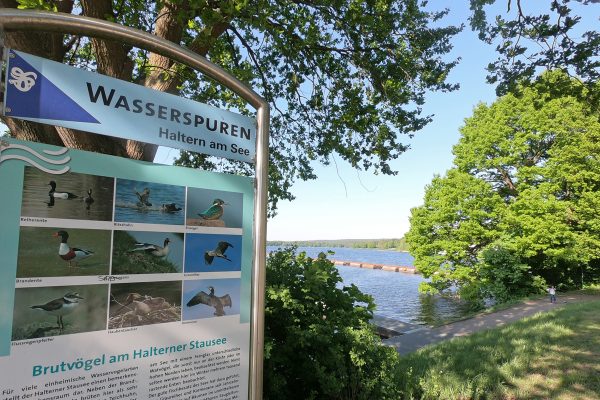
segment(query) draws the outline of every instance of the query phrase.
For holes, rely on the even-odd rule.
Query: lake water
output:
[[[425,296],[418,293],[418,285],[426,279],[420,275],[367,269],[345,266],[337,266],[338,270],[345,284],[354,284],[364,293],[371,295],[374,299],[377,306],[375,314],[414,324],[425,325],[436,324],[446,320],[459,318],[468,311],[467,305],[456,300],[437,296]],[[334,255],[328,255],[329,260],[350,261],[390,265],[413,266],[413,258],[410,254],[402,252],[368,249],[309,247],[301,247],[297,250],[306,252],[310,257],[315,257],[321,252],[334,251]],[[270,246],[266,248],[268,252],[275,251],[277,247]]]

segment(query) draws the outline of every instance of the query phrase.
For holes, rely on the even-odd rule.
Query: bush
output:
[[[371,297],[360,292],[355,285],[341,287],[342,280],[335,266],[321,253],[317,259],[311,259],[303,253],[296,255],[293,247],[271,253],[267,261],[267,278],[265,324],[264,399],[396,399],[400,397],[398,386],[398,355],[394,349],[383,345],[369,323],[375,306]]]

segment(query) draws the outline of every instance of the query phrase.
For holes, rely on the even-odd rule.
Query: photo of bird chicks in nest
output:
[[[110,303],[108,329],[114,329],[171,322],[181,321],[181,281],[170,281],[168,282],[149,282],[126,284],[115,284],[111,285]]]

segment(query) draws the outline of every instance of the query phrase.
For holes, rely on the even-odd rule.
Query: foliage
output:
[[[580,0],[551,0],[549,9],[542,7],[544,11],[538,13],[539,5],[534,2],[522,2],[522,0],[470,0],[472,13],[470,20],[472,29],[479,33],[480,39],[488,43],[497,43],[498,59],[488,66],[488,82],[498,84],[498,94],[504,94],[517,88],[518,84],[532,81],[540,71],[559,69],[572,74],[588,84],[588,89],[594,87],[600,77],[600,34],[597,30],[583,31],[578,24],[586,17],[585,8]],[[493,3],[506,3],[508,7],[506,15],[499,15],[489,19],[486,10]],[[594,91],[586,91],[587,99],[597,105],[598,93]],[[586,5],[598,1],[583,1]],[[579,3],[578,12],[573,6]]]
[[[302,253],[296,256],[293,247],[271,253],[267,261],[267,283],[265,317],[264,399],[397,399],[399,394],[396,384],[399,371],[395,368],[399,357],[393,348],[384,346],[368,322],[375,307],[371,296],[362,294],[355,285],[341,287],[342,280],[335,267],[323,253],[315,260]]]
[[[350,1],[346,0],[308,1],[224,0],[205,2],[182,0],[157,1],[137,0],[118,2],[107,0],[82,0],[74,2],[30,0],[5,0],[0,3],[5,7],[43,8],[109,20],[149,32],[181,45],[219,65],[263,96],[271,104],[269,191],[272,212],[279,199],[292,199],[291,184],[297,179],[314,179],[313,160],[327,164],[336,156],[358,169],[370,169],[376,173],[395,174],[389,164],[406,150],[402,135],[412,136],[432,119],[420,110],[426,91],[450,91],[458,87],[447,82],[447,75],[456,63],[444,57],[451,49],[450,39],[462,28],[444,25],[442,20],[447,11],[425,11],[425,5],[418,0]],[[253,113],[243,100],[207,77],[197,74],[158,55],[122,44],[98,39],[86,40],[59,34],[45,35],[27,32],[7,35],[7,45],[31,53],[97,71],[101,73],[246,114]],[[4,118],[14,136],[148,160],[153,158],[156,147],[102,137],[76,134],[68,130],[56,130]],[[251,174],[251,169],[245,164],[214,159],[184,152],[178,161],[181,165]]]
[[[386,249],[390,249],[400,251],[407,251],[408,249],[405,238],[404,237],[399,239],[347,239],[325,240],[292,241],[271,241],[266,245],[273,246],[288,246],[311,247],[323,247],[336,248],[336,247]]]
[[[596,332],[600,323],[600,315],[597,311],[600,301],[568,305],[564,308],[530,317],[504,327],[479,332],[464,338],[458,338],[425,348],[401,358],[399,368],[408,373],[401,375],[401,386],[404,392],[403,399],[498,399],[535,398],[570,399],[574,398],[595,399],[600,391],[600,383],[596,377],[597,372],[592,366],[597,365],[599,340]]]
[[[461,130],[461,137],[454,149],[454,168],[443,177],[436,177],[426,189],[424,205],[412,210],[411,227],[407,239],[417,267],[432,282],[423,289],[436,292],[455,286],[472,297],[497,296],[501,299],[538,291],[543,281],[566,288],[581,285],[583,274],[588,283],[599,280],[600,219],[592,210],[600,201],[600,122],[587,103],[571,93],[582,90],[581,84],[558,71],[543,74],[534,84],[519,88],[518,94],[507,94],[490,106],[480,104]],[[557,86],[568,90],[555,91]]]

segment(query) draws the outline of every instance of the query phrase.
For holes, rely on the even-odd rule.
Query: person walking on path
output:
[[[550,297],[550,302],[552,303],[556,303],[556,290],[554,286],[552,284],[548,290]]]

